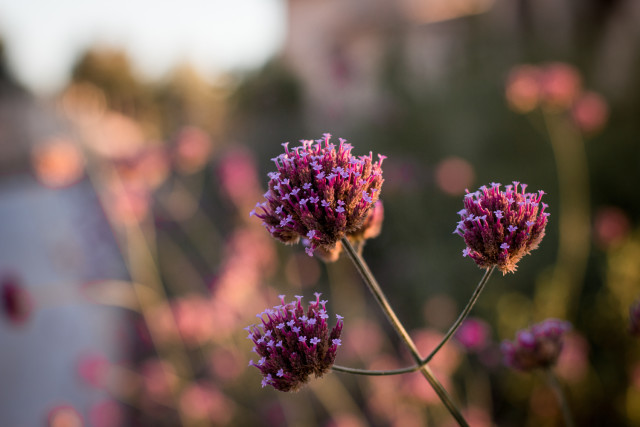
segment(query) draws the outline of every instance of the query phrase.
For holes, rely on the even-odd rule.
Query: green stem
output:
[[[493,265],[492,267],[488,268],[480,281],[466,306],[459,316],[455,323],[451,327],[440,343],[436,347],[425,359],[423,359],[421,364],[425,364],[429,362],[441,348],[455,333],[465,319],[476,303],[479,297],[495,268]]]
[[[337,365],[333,365],[332,368],[333,371],[353,374],[357,375],[374,376],[384,376],[397,375],[414,372],[421,369],[421,365],[416,365],[409,367],[402,368],[391,370],[369,370],[354,368],[345,367]]]
[[[393,310],[376,280],[364,260],[357,252],[345,236],[341,241],[345,250],[376,300],[379,304],[390,322],[410,352],[412,357],[417,364],[421,364],[422,360],[418,350],[415,344]],[[443,403],[461,427],[468,427],[468,424],[444,388],[435,377],[430,369],[427,365],[420,366],[420,371],[432,387]]]
[[[566,427],[574,427],[572,415],[561,386],[555,375],[550,368],[546,369],[547,380],[549,384],[554,391],[558,400],[564,420]]]

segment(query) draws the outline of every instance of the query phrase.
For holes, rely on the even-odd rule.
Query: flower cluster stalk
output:
[[[474,291],[469,301],[455,322],[441,341],[423,361],[423,363],[428,363],[444,345],[456,332],[468,315],[476,303],[485,286],[496,267],[495,265],[488,268]]]
[[[545,371],[549,385],[550,385],[556,395],[564,420],[566,427],[574,427],[573,418],[568,404],[561,386],[551,368],[545,369],[545,370]]]
[[[379,285],[364,260],[353,247],[347,238],[343,238],[342,243],[349,257],[352,261],[376,300],[379,304],[390,322],[410,352],[415,362],[420,365],[420,371],[432,387],[443,403],[460,426],[468,427],[468,424],[455,404],[444,388],[436,378],[431,370],[426,364],[422,365],[422,359],[418,350],[415,344],[393,310]]]
[[[397,375],[414,372],[421,369],[421,367],[429,363],[432,359],[457,331],[475,305],[494,270],[495,270],[495,265],[486,270],[482,278],[476,287],[469,301],[457,319],[442,339],[440,343],[434,348],[428,356],[421,360],[419,364],[408,367],[391,370],[368,370],[352,368],[334,365],[332,369],[335,371],[360,375],[380,376]]]

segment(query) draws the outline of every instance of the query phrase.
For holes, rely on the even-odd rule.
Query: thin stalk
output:
[[[495,268],[495,265],[486,270],[482,278],[476,287],[469,301],[461,313],[456,321],[451,327],[440,343],[435,348],[422,362],[422,364],[429,362],[441,348],[455,333],[465,319],[476,303],[479,297]]]
[[[370,370],[346,367],[337,365],[333,365],[332,368],[333,371],[353,374],[357,375],[372,376],[386,376],[397,375],[414,372],[421,369],[421,365],[416,365],[409,367],[402,368],[390,370]]]
[[[415,344],[393,310],[379,285],[364,260],[357,252],[345,236],[341,241],[347,253],[369,289],[392,325],[410,352],[412,357],[417,364],[421,364],[422,359],[418,350]],[[420,371],[432,387],[443,403],[461,427],[468,427],[468,424],[457,407],[453,402],[444,388],[435,377],[430,369],[427,365],[420,366]]]
[[[552,370],[549,368],[545,369],[548,383],[554,391],[558,400],[564,420],[566,427],[574,427],[573,418],[568,404],[566,400],[565,395],[560,384]]]

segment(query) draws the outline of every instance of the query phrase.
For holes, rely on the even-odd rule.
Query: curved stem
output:
[[[495,265],[486,270],[482,278],[476,287],[469,301],[461,313],[456,321],[451,327],[440,343],[436,347],[425,359],[423,359],[421,364],[425,364],[429,362],[441,348],[455,333],[476,303],[479,297],[495,268]]]
[[[409,367],[402,368],[390,370],[370,370],[354,368],[345,367],[337,365],[333,365],[332,368],[333,371],[353,374],[357,375],[374,376],[383,376],[398,375],[417,371],[421,369],[421,365],[416,365]]]
[[[382,290],[364,260],[357,252],[346,237],[343,237],[341,241],[347,253],[369,289],[392,325],[410,352],[412,357],[417,364],[421,364],[422,360],[418,350],[415,344],[391,307]],[[457,407],[453,402],[444,388],[436,378],[430,368],[426,365],[421,365],[420,371],[432,387],[443,403],[461,427],[468,427],[468,424]]]
[[[563,416],[566,427],[574,427],[572,415],[561,386],[551,368],[545,370],[547,375],[547,379],[549,384],[554,391],[558,400]]]

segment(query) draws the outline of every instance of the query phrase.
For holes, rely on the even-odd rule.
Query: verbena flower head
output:
[[[461,218],[454,233],[463,237],[467,246],[463,251],[463,256],[472,258],[480,268],[496,266],[505,274],[516,270],[518,261],[525,255],[536,249],[544,236],[549,214],[544,211],[549,205],[540,201],[544,193],[541,189],[536,193],[524,193],[527,185],[514,181],[512,185],[506,185],[506,191],[500,191],[501,184],[493,183],[488,187],[483,185],[477,192],[471,193],[467,190],[464,201],[465,208],[458,212]]]
[[[248,338],[255,343],[254,350],[260,358],[257,362],[251,361],[249,365],[257,367],[263,375],[262,386],[270,385],[281,391],[295,391],[308,381],[310,374],[320,377],[330,369],[334,362],[337,349],[341,344],[340,337],[343,325],[342,317],[338,315],[336,326],[329,332],[327,320],[329,316],[326,311],[326,300],[320,300],[320,294],[316,293],[316,301],[309,304],[307,311],[302,307],[301,296],[296,296],[296,301],[285,303],[284,295],[279,296],[282,303],[257,315],[262,321],[262,325],[254,325],[244,328],[249,331]]]
[[[261,218],[266,229],[277,239],[288,244],[297,243],[301,237],[309,240],[309,246],[305,249],[310,256],[316,248],[321,248],[327,252],[331,252],[342,237],[357,230],[362,226],[369,211],[378,199],[383,180],[381,167],[384,156],[379,155],[379,161],[373,162],[372,155],[355,157],[351,153],[352,146],[340,138],[338,147],[330,142],[331,135],[327,133],[320,140],[301,140],[302,145],[292,149],[288,149],[288,143],[283,144],[286,152],[273,159],[278,171],[269,173],[269,189],[264,196],[266,201],[258,204],[251,214]]]
[[[562,349],[564,333],[571,329],[571,323],[556,319],[548,319],[544,321],[534,325],[530,328],[518,332],[514,341],[505,340],[501,345],[501,349],[504,357],[504,363],[508,366],[521,371],[530,371],[537,368],[547,368],[555,364]]]

